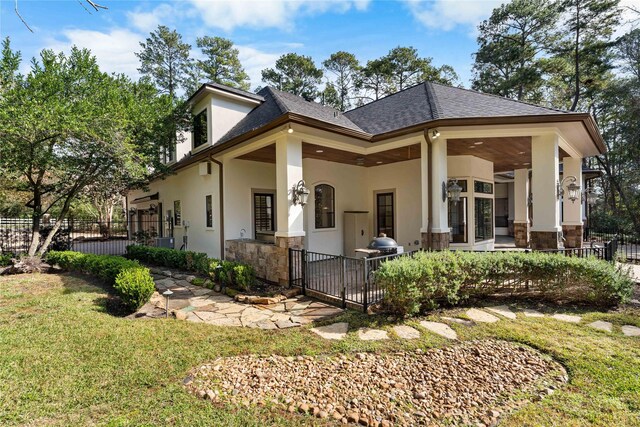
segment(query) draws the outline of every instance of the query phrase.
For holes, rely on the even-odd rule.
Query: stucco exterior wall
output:
[[[210,118],[213,125],[211,135],[214,142],[219,140],[224,135],[243,118],[256,106],[256,105],[240,103],[237,101],[232,101],[226,98],[215,95],[211,97],[210,107],[211,105],[211,114]]]
[[[276,192],[276,173],[274,164],[235,159],[224,162],[224,169],[225,199],[224,203],[225,217],[225,240],[241,239],[241,230],[245,230],[244,238],[254,238],[254,229],[252,207],[252,189]],[[276,217],[281,214],[276,211]]]
[[[159,199],[153,203],[162,204],[162,218],[166,216],[168,210],[174,211],[173,205],[175,200],[181,200],[181,215],[183,225],[174,227],[175,248],[179,249],[183,244],[183,236],[188,235],[188,249],[206,253],[213,257],[220,257],[220,242],[219,187],[217,166],[212,163],[212,174],[200,176],[199,171],[199,165],[196,164],[164,179],[152,182],[149,186],[149,191],[136,190],[129,193],[128,198],[131,208],[131,200],[150,194],[159,193]],[[205,199],[207,195],[212,195],[213,213],[213,227],[206,227],[206,220]],[[190,224],[186,228],[185,224]]]
[[[366,168],[368,189],[367,193],[370,216],[370,229],[372,234],[375,226],[375,192],[386,190],[391,190],[395,192],[395,239],[405,252],[419,249],[421,245],[421,211],[422,207],[421,196],[421,170],[420,159],[413,160]]]
[[[313,159],[303,159],[303,175],[308,188],[311,192],[308,202],[304,209],[305,235],[305,249],[332,254],[342,254],[343,250],[344,211],[368,211],[372,214],[372,206],[368,203],[366,178],[368,173],[366,168],[358,166]],[[329,184],[335,188],[335,227],[330,229],[315,229],[315,198],[314,189],[317,184]],[[354,256],[354,254],[343,254],[348,256]]]

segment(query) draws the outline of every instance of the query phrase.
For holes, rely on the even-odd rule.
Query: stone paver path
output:
[[[499,305],[501,306],[485,307],[485,309],[491,311],[509,319],[514,320],[516,319],[516,315],[508,306],[504,305]]]
[[[630,336],[635,337],[640,336],[640,328],[635,326],[629,325],[625,325],[621,327],[623,334],[626,336]]]
[[[139,310],[133,317],[138,318],[159,318],[166,317],[166,300],[162,293],[170,289],[173,293],[169,299],[169,312],[178,319],[198,323],[204,323],[217,326],[230,326],[256,328],[268,330],[273,329],[285,329],[299,326],[341,314],[343,310],[303,296],[296,296],[275,304],[265,305],[254,305],[237,302],[232,298],[209,289],[191,284],[186,278],[193,280],[193,277],[169,277],[155,274],[154,278],[157,291],[153,295],[150,301]],[[170,271],[162,274],[172,274]]]
[[[497,317],[484,311],[474,308],[470,308],[466,313],[468,317],[472,320],[476,322],[487,323],[494,323],[499,321],[500,319]]]
[[[457,340],[457,333],[449,326],[443,323],[430,321],[421,321],[420,324],[423,327],[436,334],[451,340]]]
[[[342,340],[346,335],[348,331],[349,324],[345,322],[341,322],[335,323],[329,325],[312,328],[310,330],[323,338],[330,340]]]
[[[397,325],[393,327],[393,330],[399,338],[406,339],[416,339],[420,337],[420,332],[414,328],[410,326],[406,325]]]
[[[473,326],[474,324],[474,322],[469,320],[458,318],[447,317],[443,316],[442,319],[447,321],[463,325],[468,326]]]
[[[358,329],[358,336],[360,340],[367,341],[372,341],[385,340],[389,339],[387,331],[376,329],[364,328]]]
[[[562,314],[558,313],[553,315],[552,318],[562,321],[572,323],[580,323],[581,319],[581,316],[576,315]]]
[[[592,322],[587,325],[588,326],[595,329],[600,330],[607,332],[612,332],[612,327],[613,327],[612,323],[604,321],[596,321]]]
[[[529,309],[525,308],[525,309],[521,310],[525,317],[529,317],[538,318],[545,317],[543,313],[533,309]]]

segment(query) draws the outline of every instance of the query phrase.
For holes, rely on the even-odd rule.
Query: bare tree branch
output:
[[[18,0],[15,0],[15,5],[14,10],[16,14],[21,21],[30,32],[34,33],[33,29],[29,26],[25,19],[20,15],[18,8]],[[95,9],[95,11],[99,11],[101,9],[106,10],[109,8],[97,3],[92,0],[85,0],[89,5]],[[87,7],[83,4],[81,0],[77,0],[84,9],[90,14],[92,14]]]
[[[18,0],[15,0],[15,9],[14,9],[16,14],[29,31],[33,33],[34,32],[23,18],[20,14],[18,8]]]
[[[91,0],[85,0],[97,11],[99,11],[99,9],[108,9],[108,7],[98,4]]]
[[[84,8],[82,9],[86,9],[84,10],[91,15],[92,14],[90,10],[83,4],[81,0],[77,0],[79,4]]]

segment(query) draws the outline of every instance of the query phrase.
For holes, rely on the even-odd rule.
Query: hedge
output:
[[[208,274],[209,264],[207,255],[204,253],[189,251],[183,251],[167,248],[156,247],[141,245],[129,245],[126,249],[126,257],[148,263],[188,271],[198,272],[204,274]]]
[[[203,274],[209,277],[214,281],[218,282],[225,286],[232,286],[244,291],[248,291],[254,283],[256,278],[254,268],[250,265],[229,261],[210,258],[204,253],[188,251],[183,251],[167,248],[162,248],[140,245],[131,245],[126,248],[126,257],[155,265],[195,272]]]
[[[625,272],[611,264],[592,257],[587,258],[569,257],[557,254],[509,252],[484,253],[443,251],[439,252],[418,252],[414,255],[391,260],[382,264],[375,274],[375,279],[385,292],[382,304],[387,310],[400,314],[412,315],[434,308],[443,303],[454,305],[471,297],[483,297],[497,294],[528,297],[560,303],[587,303],[597,305],[614,305],[625,301],[630,297],[634,283]]]
[[[70,251],[50,251],[46,256],[46,262],[50,264],[58,264],[62,269],[77,271],[94,275],[102,279],[114,288],[126,307],[132,310],[136,310],[149,301],[155,289],[154,283],[148,268],[143,267],[136,261],[123,258],[119,256],[86,254]]]

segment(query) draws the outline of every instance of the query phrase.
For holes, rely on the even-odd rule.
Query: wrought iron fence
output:
[[[640,235],[623,231],[618,229],[606,229],[594,227],[584,229],[584,241],[591,246],[601,246],[606,242],[612,241],[615,237],[617,241],[617,246],[615,252],[615,257],[622,262],[635,263],[640,263]]]
[[[70,218],[64,220],[60,228],[48,249],[61,250],[72,250],[80,252],[104,255],[122,255],[126,253],[126,246],[136,243],[150,245],[158,245],[158,239],[171,230],[163,230],[157,219],[145,219],[141,218],[130,222],[124,220],[106,221],[101,221],[89,219],[76,219]],[[32,226],[31,219],[0,218],[0,253],[7,253],[16,255],[27,253],[32,240]],[[41,226],[41,242],[52,228],[52,224],[46,223]]]
[[[319,297],[344,308],[348,306],[366,311],[369,305],[379,302],[384,296],[384,291],[373,278],[373,274],[382,263],[390,259],[411,255],[413,252],[366,258],[355,258],[338,255],[334,255],[289,248],[289,276],[291,285],[301,287],[303,294]]]

